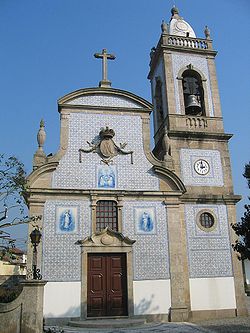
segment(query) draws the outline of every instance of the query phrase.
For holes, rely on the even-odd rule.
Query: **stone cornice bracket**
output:
[[[43,148],[46,138],[46,134],[45,129],[44,131],[45,125],[43,119],[40,122],[40,127],[37,134],[37,138],[38,148],[34,155],[33,160],[33,168],[35,169],[44,164],[45,162],[46,164],[46,155],[43,150]]]

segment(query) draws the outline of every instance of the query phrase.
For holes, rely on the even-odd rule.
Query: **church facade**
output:
[[[212,47],[209,30],[205,30],[205,39],[197,38],[191,26],[179,16],[178,10],[174,7],[169,25],[162,23],[162,33],[156,47],[151,50],[149,79],[152,91],[152,104],[142,98],[127,91],[112,88],[106,74],[106,60],[115,58],[104,49],[102,53],[94,55],[103,59],[103,78],[97,88],[79,89],[59,99],[58,104],[61,126],[60,147],[56,155],[46,156],[42,149],[45,138],[44,125],[41,121],[38,137],[39,147],[33,159],[34,170],[28,178],[29,190],[29,207],[31,215],[42,215],[42,220],[38,222],[43,235],[38,254],[38,265],[42,270],[43,279],[48,281],[45,287],[44,300],[44,315],[47,320],[66,320],[73,317],[87,318],[144,316],[151,320],[187,321],[191,318],[209,318],[217,316],[233,316],[246,314],[241,266],[231,249],[232,238],[230,224],[235,222],[235,205],[240,199],[233,191],[228,143],[232,135],[224,133],[214,61],[216,54]],[[155,148],[150,151],[150,115],[153,111]],[[32,259],[32,249],[29,243],[28,251]]]

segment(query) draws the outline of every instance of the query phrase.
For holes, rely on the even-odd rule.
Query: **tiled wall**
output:
[[[80,260],[80,246],[75,244],[76,241],[91,235],[91,216],[90,201],[87,200],[83,201],[57,201],[47,201],[45,205],[44,212],[43,237],[43,279],[51,281],[80,281],[80,271],[81,267]],[[58,234],[56,226],[56,207],[78,206],[78,211],[77,228],[76,233],[70,234]]]
[[[227,210],[225,205],[185,205],[185,216],[187,232],[188,249],[189,259],[189,272],[191,278],[214,277],[223,277],[232,276],[231,246],[229,236]],[[211,231],[202,231],[197,224],[197,214],[202,210],[211,211],[216,218],[216,227]]]
[[[108,126],[115,131],[114,142],[119,146],[120,143],[128,143],[124,150],[133,151],[133,164],[131,164],[131,155],[119,155],[112,158],[117,170],[117,189],[126,190],[159,190],[159,180],[153,175],[152,166],[146,158],[144,154],[142,138],[142,121],[140,116],[119,115],[88,113],[71,113],[69,120],[69,143],[67,152],[60,161],[59,165],[53,175],[53,188],[90,189],[97,188],[97,184],[96,177],[97,167],[101,162],[101,157],[96,153],[82,153],[82,163],[79,162],[79,148],[89,149],[87,141],[92,142],[92,140],[96,140],[101,128]]]
[[[66,103],[66,104],[75,105],[80,105],[101,106],[116,107],[135,108],[141,108],[141,106],[135,102],[132,101],[127,98],[118,96],[113,96],[101,94],[97,94],[95,95],[88,95],[72,99],[72,100]]]
[[[47,201],[45,206],[43,236],[43,279],[50,281],[80,281],[80,275],[81,265],[80,258],[80,246],[75,244],[76,241],[91,235],[91,209],[89,201],[61,201]],[[124,235],[136,241],[133,247],[133,262],[134,280],[150,280],[165,279],[169,278],[168,241],[167,231],[166,210],[165,206],[160,202],[138,201],[125,201],[123,209],[122,231]],[[56,208],[66,206],[78,206],[78,213],[77,232],[73,234],[58,234],[56,226]],[[135,228],[135,207],[143,208],[154,207],[155,211],[155,233],[146,235],[137,235]]]
[[[144,280],[169,279],[169,266],[168,243],[167,223],[166,216],[166,207],[160,202],[156,202],[142,201],[138,202],[130,201],[125,201],[123,209],[123,231],[124,235],[136,240],[135,244],[133,245],[134,267],[134,280]],[[156,234],[140,235],[136,235],[135,222],[135,207],[155,207],[156,213]]]
[[[185,185],[196,186],[223,186],[224,182],[223,181],[223,176],[221,159],[220,152],[216,150],[189,149],[181,149],[180,151],[181,171],[182,179]],[[198,159],[202,159],[208,162],[210,167],[209,172],[205,175],[198,175],[194,168],[194,164]]]

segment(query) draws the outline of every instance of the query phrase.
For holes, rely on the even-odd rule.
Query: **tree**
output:
[[[36,222],[41,219],[41,215],[37,216],[33,216],[29,217],[26,213],[26,199],[27,195],[26,182],[26,174],[23,163],[19,161],[17,157],[13,156],[5,157],[5,154],[0,154],[0,239],[5,240],[7,245],[2,247],[7,250],[10,246],[14,247],[15,239],[11,238],[11,234],[3,230],[3,228],[10,227],[21,224],[32,222]]]
[[[15,156],[5,157],[4,154],[0,154],[0,202],[1,208],[0,215],[0,221],[7,219],[8,217],[7,215],[10,210],[14,208],[18,208],[18,216],[15,217],[18,219],[23,219],[26,204],[25,200],[26,186],[26,175],[23,163],[18,160]]]
[[[245,211],[243,217],[241,218],[241,222],[236,223],[231,225],[233,226],[232,227],[235,232],[239,237],[239,238],[232,246],[235,251],[239,253],[238,255],[238,259],[241,260],[249,259],[250,261],[250,205],[246,203],[245,207]],[[247,181],[249,189],[250,189],[250,161],[249,163],[245,165],[245,168],[243,176],[247,179]]]
[[[5,154],[0,154],[0,238],[7,241],[7,243],[13,245],[15,240],[10,237],[10,233],[5,232],[2,228],[24,223],[28,220],[28,216],[25,215],[26,203],[25,199],[26,195],[26,174],[23,163],[21,162],[14,156],[5,157]]]

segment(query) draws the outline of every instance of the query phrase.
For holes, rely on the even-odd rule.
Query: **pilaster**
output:
[[[170,320],[173,321],[187,321],[189,317],[190,307],[189,275],[188,270],[186,237],[186,233],[184,221],[184,214],[182,206],[177,202],[166,202],[167,216],[168,223],[169,251],[170,268],[171,290],[171,297]]]
[[[34,226],[36,226],[41,230],[42,236],[43,234],[43,228],[42,230],[43,224],[44,203],[45,202],[40,202],[42,203],[31,203],[29,208],[30,216],[30,217],[35,216],[41,216],[41,219],[40,219],[35,222],[30,222],[28,226],[28,234],[27,255],[27,269],[28,271],[32,270],[33,254],[33,247],[31,243],[30,237],[30,233],[34,230]],[[40,242],[37,247],[37,267],[38,269],[42,269],[42,255],[43,241],[43,237],[42,237]]]
[[[214,57],[210,57],[212,56],[208,57],[207,58],[207,62],[209,71],[211,90],[212,99],[214,108],[214,116],[217,117],[221,117],[222,115],[221,111],[221,107],[219,93],[217,77],[216,72],[215,62]]]

